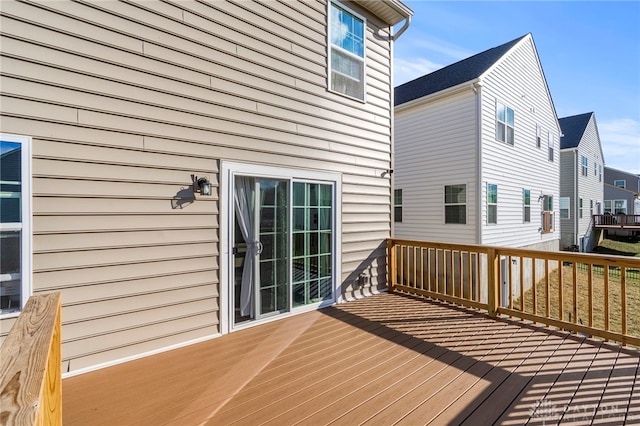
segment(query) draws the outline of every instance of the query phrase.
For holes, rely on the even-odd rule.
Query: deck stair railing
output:
[[[61,301],[60,292],[30,297],[0,348],[0,423],[10,425],[32,425],[53,426],[62,425],[61,368]]]
[[[633,346],[640,347],[640,259],[627,257],[564,252],[553,252],[512,248],[388,239],[389,268],[388,286],[390,290],[428,297],[486,311],[491,316],[506,315]]]

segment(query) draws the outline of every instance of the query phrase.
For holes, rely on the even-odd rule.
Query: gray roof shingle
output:
[[[562,131],[562,136],[560,139],[560,145],[561,149],[576,148],[580,142],[588,124],[593,112],[589,112],[573,116],[561,118],[558,120]]]
[[[403,84],[396,87],[394,94],[395,98],[394,105],[399,105],[420,98],[475,79],[479,77],[501,58],[516,44],[526,36],[525,35],[516,39],[485,51]]]

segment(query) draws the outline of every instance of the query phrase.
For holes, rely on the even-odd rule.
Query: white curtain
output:
[[[244,263],[241,287],[240,302],[240,312],[243,317],[249,315],[254,316],[254,310],[252,301],[253,295],[253,283],[259,281],[255,266],[258,252],[259,242],[254,241],[255,229],[253,203],[255,191],[255,179],[251,177],[239,176],[235,176],[235,189],[234,200],[236,216],[243,238],[247,245],[247,250]]]

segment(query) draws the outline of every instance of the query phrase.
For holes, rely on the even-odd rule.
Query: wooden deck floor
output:
[[[306,425],[407,424],[487,425],[558,424],[640,424],[640,361],[639,352],[510,320],[493,320],[480,313],[395,294],[384,294],[236,332],[220,338],[63,380],[64,425],[218,425],[235,424]]]

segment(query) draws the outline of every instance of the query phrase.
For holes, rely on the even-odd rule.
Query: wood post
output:
[[[498,315],[499,301],[499,277],[500,273],[499,256],[495,248],[489,246],[487,253],[487,268],[488,296],[488,312],[489,316],[495,317]]]
[[[397,259],[395,245],[395,241],[392,239],[387,239],[388,261],[387,269],[388,273],[387,287],[389,292],[395,292],[395,281],[397,277]]]
[[[1,408],[0,418],[3,424],[55,426],[62,425],[61,364],[61,297],[59,292],[31,297],[9,333],[0,350],[0,394]]]

